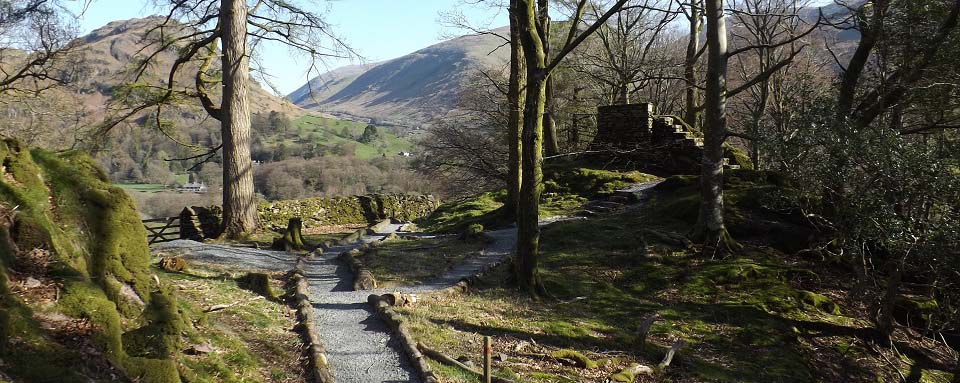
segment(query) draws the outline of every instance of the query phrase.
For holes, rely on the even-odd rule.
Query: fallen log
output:
[[[369,290],[376,289],[378,284],[372,272],[367,269],[364,264],[357,259],[357,256],[360,255],[360,250],[354,249],[340,254],[339,259],[346,263],[354,274],[354,278],[353,287],[354,291]]]
[[[634,382],[637,376],[644,375],[652,375],[659,371],[664,371],[671,363],[675,355],[684,344],[684,340],[677,340],[667,352],[665,356],[655,369],[645,365],[634,364],[611,376],[610,380],[623,383],[630,383]]]

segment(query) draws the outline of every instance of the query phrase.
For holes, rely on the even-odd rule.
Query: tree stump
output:
[[[298,250],[305,250],[302,238],[302,221],[300,217],[289,219],[287,228],[282,237],[275,239],[272,248],[275,250],[289,251]]]

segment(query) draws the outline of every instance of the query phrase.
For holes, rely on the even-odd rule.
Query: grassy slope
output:
[[[617,190],[633,184],[655,180],[657,177],[638,172],[621,172],[572,167],[555,166],[545,169],[545,187],[541,202],[540,217],[547,217],[573,214],[579,211],[580,206],[588,200],[603,198]],[[443,204],[429,216],[419,221],[418,225],[425,231],[446,233],[459,232],[471,224],[482,224],[489,229],[503,225],[496,211],[503,206],[506,192],[502,190],[497,192],[484,193],[469,199]]]
[[[368,159],[384,154],[389,157],[396,156],[398,152],[404,151],[409,152],[413,151],[414,145],[408,141],[401,138],[383,128],[378,129],[380,137],[370,143],[362,143],[355,140],[362,135],[367,124],[358,122],[328,118],[314,115],[305,115],[295,120],[295,126],[301,130],[301,137],[307,137],[312,133],[320,135],[319,144],[330,145],[341,143],[351,143],[356,145],[355,156],[362,159]],[[349,131],[350,137],[344,137],[342,134],[344,127]],[[274,141],[279,143],[279,137]]]
[[[477,363],[480,335],[494,336],[496,351],[505,355],[505,361],[494,363],[499,375],[518,375],[525,381],[601,381],[633,362],[655,366],[673,340],[684,339],[688,344],[661,378],[686,382],[731,382],[894,381],[900,378],[878,354],[869,352],[869,325],[861,308],[848,303],[842,277],[829,268],[818,268],[814,262],[787,255],[760,242],[746,240],[744,250],[725,259],[703,259],[696,250],[659,242],[650,229],[663,233],[682,233],[692,225],[698,201],[696,178],[672,178],[643,209],[601,218],[558,223],[544,229],[542,240],[542,271],[545,284],[556,300],[532,301],[508,287],[508,270],[503,270],[482,289],[455,301],[424,301],[404,310],[418,339],[453,356],[467,356]],[[776,203],[775,177],[749,172],[734,172],[728,183],[727,201],[733,230],[747,231],[754,219],[786,218],[763,207]],[[599,361],[600,367],[591,370],[563,365],[541,356],[569,347]],[[950,382],[950,374],[913,366],[905,357],[898,362],[905,373],[911,372],[929,382]],[[655,313],[662,319],[654,324],[646,345],[638,344],[635,332],[640,319]],[[478,381],[459,371],[434,364],[452,382]],[[909,344],[900,344],[902,350],[914,351]]]
[[[254,381],[267,382],[301,382],[303,371],[299,362],[300,344],[297,334],[292,331],[296,324],[294,313],[285,305],[273,299],[260,299],[257,293],[243,289],[234,277],[241,276],[236,271],[222,266],[190,264],[184,273],[170,273],[156,270],[162,284],[173,286],[178,292],[180,310],[189,313],[194,322],[186,336],[185,345],[211,345],[215,351],[208,354],[197,355],[179,354],[176,359],[185,367],[180,370],[189,381],[204,382]],[[237,302],[245,303],[210,313],[202,313],[205,308],[221,304],[230,304]],[[270,282],[274,292],[283,291],[283,283],[274,277]]]
[[[408,286],[423,283],[434,277],[442,274],[447,270],[461,262],[464,258],[476,255],[486,244],[479,241],[465,241],[452,237],[439,237],[423,239],[401,239],[386,241],[363,252],[359,259],[375,276],[381,287]]]

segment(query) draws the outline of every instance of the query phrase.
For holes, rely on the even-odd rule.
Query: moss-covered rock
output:
[[[798,300],[804,305],[828,314],[839,315],[841,314],[839,306],[829,298],[823,295],[812,292],[810,291],[802,290],[798,292]]]
[[[53,153],[40,150],[28,150],[13,140],[1,140],[0,145],[0,286],[0,359],[5,361],[5,371],[14,378],[26,381],[50,381],[43,374],[57,376],[59,381],[88,381],[96,371],[81,371],[82,361],[91,358],[65,348],[32,318],[33,309],[5,286],[9,271],[52,280],[63,285],[59,299],[54,306],[42,308],[88,322],[92,325],[91,341],[98,349],[98,355],[124,371],[129,378],[145,382],[179,382],[174,362],[165,356],[177,350],[174,341],[179,339],[180,331],[167,331],[161,344],[144,344],[144,357],[130,356],[124,343],[124,326],[146,328],[162,327],[171,320],[182,321],[177,310],[168,311],[166,316],[152,315],[170,300],[151,291],[149,266],[150,256],[144,229],[132,199],[108,181],[106,176],[89,157],[77,152]]]
[[[592,199],[610,195],[617,190],[622,189],[630,185],[659,179],[658,177],[636,171],[629,171],[625,172],[577,167],[569,167],[562,165],[544,167],[545,193],[575,194],[585,198]]]
[[[567,361],[580,368],[590,369],[594,369],[598,367],[598,365],[595,361],[576,351],[568,349],[560,349],[562,350],[555,351],[551,353],[551,357],[561,360]]]
[[[893,314],[898,323],[907,326],[924,327],[929,323],[931,318],[939,309],[939,305],[935,299],[929,297],[916,295],[901,295],[894,298],[893,304],[894,308]]]

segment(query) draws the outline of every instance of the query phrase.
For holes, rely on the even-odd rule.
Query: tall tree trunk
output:
[[[625,76],[621,76],[619,85],[617,91],[617,99],[615,104],[621,105],[625,105],[629,104],[629,90],[628,81]]]
[[[693,127],[699,126],[700,113],[699,109],[699,91],[697,87],[697,79],[696,66],[698,61],[697,54],[699,47],[700,19],[701,11],[698,0],[690,0],[691,7],[690,11],[689,36],[684,65],[684,78],[686,82],[685,113],[684,118],[686,123]]]
[[[841,83],[839,89],[836,119],[839,127],[849,117],[852,111],[859,82],[863,72],[867,66],[869,58],[877,42],[883,18],[889,6],[889,0],[876,0],[870,2],[871,8],[863,4],[857,11],[857,16],[861,19],[860,38],[858,44],[841,77]],[[866,13],[869,8],[872,15]]]
[[[536,295],[543,291],[538,269],[538,250],[540,233],[539,222],[539,212],[540,198],[543,190],[542,175],[543,118],[546,93],[545,81],[538,79],[527,81],[527,98],[525,104],[522,137],[524,149],[522,159],[523,175],[519,205],[516,273],[518,284],[523,291]],[[536,76],[543,73],[535,69],[528,71],[528,76]]]
[[[544,138],[543,139],[544,154],[547,156],[553,156],[559,154],[558,136],[554,114],[554,105],[553,82],[548,76],[545,82],[545,101],[542,124]],[[549,0],[538,0],[539,19],[540,27],[538,31],[543,48],[542,47],[545,60],[549,59],[551,51],[551,44],[550,40],[551,32],[551,20],[549,14]]]
[[[548,77],[545,83],[545,108],[543,121],[544,139],[544,151],[545,155],[550,156],[558,155],[560,153],[558,139],[558,135],[556,123],[554,116],[555,108],[555,104],[553,88],[553,81]]]
[[[547,62],[542,37],[537,27],[538,22],[533,0],[518,0],[518,14],[521,27],[521,41],[527,69],[526,95],[523,117],[522,146],[522,177],[519,205],[517,251],[515,266],[516,279],[521,290],[534,295],[543,291],[538,270],[539,220],[539,206],[542,189],[542,170],[543,122],[546,99]]]
[[[511,221],[516,220],[519,206],[519,199],[522,175],[522,166],[521,157],[522,153],[521,134],[523,123],[522,119],[525,95],[524,86],[525,79],[523,49],[521,45],[521,33],[519,15],[523,14],[518,8],[518,0],[511,0],[509,8],[511,44],[510,71],[508,89],[509,114],[508,119],[509,139],[507,196],[504,211],[504,219]]]
[[[249,57],[247,53],[246,32],[247,14],[246,3],[242,0],[222,0],[220,22],[222,29],[223,65],[223,75],[222,116],[221,124],[223,143],[223,217],[224,233],[227,238],[240,238],[256,229],[256,215],[253,186],[252,165],[250,153],[250,109],[247,97],[249,82]]]
[[[726,133],[726,113],[725,108],[726,98],[727,52],[726,29],[723,13],[723,0],[705,0],[706,11],[708,56],[706,80],[705,109],[706,119],[704,127],[704,143],[701,173],[701,202],[696,232],[704,242],[704,252],[712,254],[717,250],[726,251],[730,242],[724,225],[723,210],[723,192],[722,188],[723,174],[723,144]]]
[[[766,113],[769,102],[771,83],[768,78],[760,83],[760,93],[756,108],[752,113],[751,130],[751,134],[754,138],[749,142],[750,148],[750,155],[752,164],[754,169],[760,170],[760,145],[759,138],[761,134],[763,119]]]

